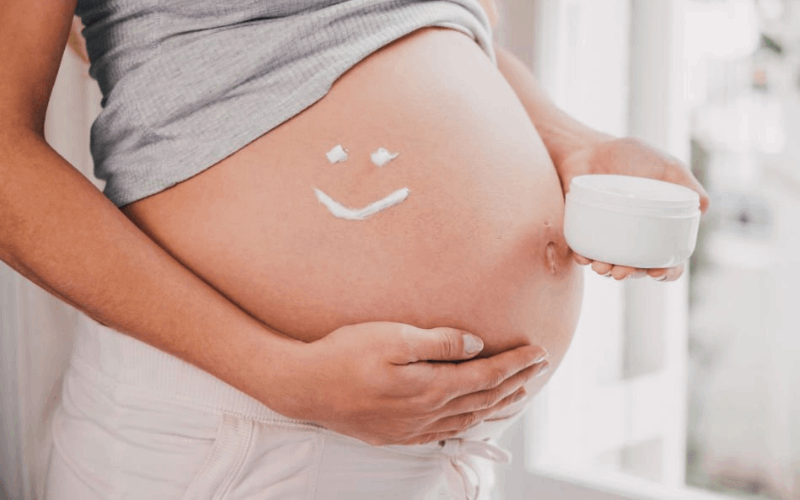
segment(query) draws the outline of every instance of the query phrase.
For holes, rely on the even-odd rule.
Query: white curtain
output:
[[[19,500],[43,499],[44,481],[51,445],[50,418],[60,396],[61,378],[66,367],[76,329],[83,323],[79,320],[82,313],[57,299],[0,262],[0,485],[0,499]],[[63,59],[47,113],[45,132],[48,142],[68,161],[101,188],[102,184],[92,178],[92,164],[89,152],[89,129],[92,121],[99,111],[100,94],[95,82],[88,77],[87,68],[69,49]]]

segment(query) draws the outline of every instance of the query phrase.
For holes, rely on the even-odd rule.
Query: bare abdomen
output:
[[[419,30],[378,51],[343,75],[322,100],[225,160],[174,187],[124,207],[125,213],[179,260],[245,310],[271,327],[301,340],[313,341],[343,325],[377,320],[410,323],[421,327],[450,326],[472,331],[485,339],[485,356],[525,343],[544,344],[556,365],[568,347],[578,317],[582,282],[562,235],[563,199],[556,171],[536,131],[509,85],[474,41],[456,30],[432,28]],[[351,208],[364,206],[401,188],[409,188],[408,199],[361,222],[336,218],[316,199],[314,187]],[[400,155],[382,168],[374,165],[369,156],[381,146]],[[331,165],[325,153],[339,143],[349,151],[349,160]]]

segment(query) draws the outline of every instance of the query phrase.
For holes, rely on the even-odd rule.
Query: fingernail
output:
[[[534,359],[533,364],[538,364],[544,361],[550,357],[549,352],[543,349],[545,351],[544,352]]]
[[[523,388],[522,388],[515,394],[512,400],[513,403],[519,402],[527,396],[527,391]]]
[[[663,275],[658,277],[652,278],[656,281],[663,281],[667,279],[667,275],[665,274]]]
[[[469,334],[465,334],[463,338],[464,346],[465,353],[469,355],[475,354],[479,352],[483,349],[484,345],[481,339],[473,335]]]
[[[543,375],[549,372],[550,368],[550,364],[548,363],[544,363],[538,370],[535,376],[538,377]]]
[[[609,271],[601,276],[605,277],[611,277],[612,273],[613,272]]]

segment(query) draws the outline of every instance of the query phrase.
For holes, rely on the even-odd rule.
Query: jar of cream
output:
[[[695,248],[701,213],[699,195],[691,189],[672,183],[640,177],[617,175],[585,175],[573,178],[566,199],[564,219],[564,234],[567,244],[578,254],[597,261],[640,268],[658,268],[671,267],[681,263],[690,257]]]

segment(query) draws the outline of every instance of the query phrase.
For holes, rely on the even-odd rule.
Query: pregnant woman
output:
[[[47,489],[49,499],[178,498],[189,499],[424,498],[444,479],[455,498],[477,498],[487,483],[476,457],[502,462],[509,458],[494,442],[562,360],[572,338],[581,303],[581,265],[591,262],[572,253],[562,237],[563,192],[573,176],[588,173],[632,173],[680,183],[705,193],[688,171],[674,160],[634,140],[612,138],[582,126],[554,108],[519,61],[492,43],[493,4],[476,0],[271,0],[130,2],[121,0],[5,0],[0,8],[0,130],[0,259],[91,318],[78,335],[55,419]],[[74,12],[83,19],[92,74],[103,92],[103,110],[91,129],[96,175],[107,182],[102,194],[43,142],[44,114]],[[595,271],[621,279],[644,271],[594,262]],[[677,279],[682,268],[647,270],[652,278]]]

